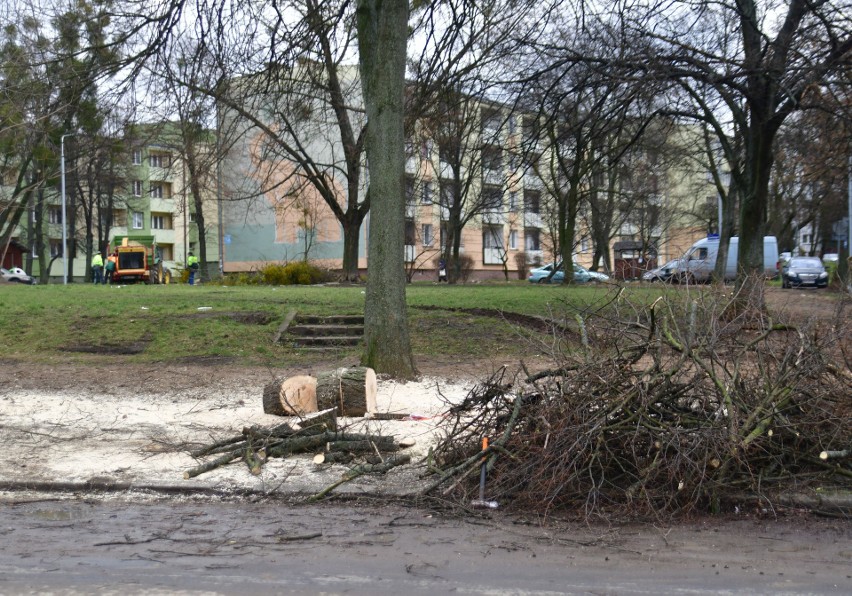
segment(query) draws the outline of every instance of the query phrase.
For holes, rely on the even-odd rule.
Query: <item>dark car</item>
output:
[[[822,262],[818,257],[793,257],[782,266],[781,273],[782,287],[786,288],[806,286],[821,287],[827,287],[828,283],[828,275]]]

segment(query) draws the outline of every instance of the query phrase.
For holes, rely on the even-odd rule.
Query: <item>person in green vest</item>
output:
[[[113,281],[114,274],[116,269],[117,260],[117,256],[114,252],[113,254],[109,255],[105,263],[104,268],[104,273],[105,273],[103,281],[104,284],[110,283],[110,285]]]
[[[102,256],[100,252],[96,252],[92,258],[91,264],[92,266],[92,271],[93,283],[97,285],[102,283],[102,274],[104,262]]]
[[[189,285],[194,285],[195,275],[199,268],[199,261],[193,252],[188,252],[187,264],[189,271]]]

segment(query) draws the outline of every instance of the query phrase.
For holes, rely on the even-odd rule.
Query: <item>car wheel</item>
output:
[[[544,284],[549,283],[548,279],[547,277],[543,277],[536,282],[539,284]]]

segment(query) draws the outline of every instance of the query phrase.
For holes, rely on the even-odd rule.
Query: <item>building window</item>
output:
[[[421,203],[425,204],[430,204],[432,201],[432,183],[429,181],[424,181],[422,187]]]
[[[580,252],[587,252],[589,249],[589,241],[587,237],[582,237],[580,243]]]
[[[159,230],[172,229],[171,218],[169,214],[159,213],[152,213],[151,218],[151,228]]]
[[[509,248],[513,250],[517,249],[517,231],[513,229],[509,231]]]
[[[48,222],[51,224],[62,224],[62,214],[61,207],[50,206],[48,210]]]
[[[408,219],[405,222],[405,245],[413,246],[416,240],[415,237],[415,221]]]
[[[405,181],[405,196],[407,204],[415,204],[415,189],[414,178],[411,176],[406,176]]]
[[[810,234],[802,234],[802,244],[810,244],[812,241],[812,235]]]
[[[62,256],[62,240],[55,240],[51,239],[49,242],[50,254],[51,257],[58,257]]]
[[[433,228],[432,224],[422,224],[422,240],[424,246],[432,246],[434,239],[433,232]]]
[[[518,212],[518,192],[512,191],[509,195],[509,208],[510,212]]]
[[[489,211],[498,211],[502,210],[502,189],[498,187],[485,187],[482,191],[482,209]]]
[[[483,229],[483,246],[487,249],[503,249],[503,243],[502,228],[498,227],[488,227]]]
[[[144,213],[140,212],[132,212],[132,229],[144,229]]]
[[[197,213],[191,212],[189,214],[189,223],[197,223],[197,218],[196,214]]]
[[[538,214],[540,211],[540,193],[536,191],[530,191],[528,190],[524,192],[524,198],[525,210],[527,213]]]
[[[151,167],[166,168],[170,166],[170,156],[167,154],[151,154],[149,157],[149,162]]]
[[[164,198],[164,188],[162,184],[158,183],[151,183],[150,195],[151,197],[160,199]]]
[[[425,139],[421,144],[421,158],[425,161],[430,159],[433,149],[433,141],[429,139]]]
[[[132,190],[133,196],[140,197],[142,196],[142,180],[132,180]]]
[[[142,161],[142,151],[139,149],[134,149],[132,152],[132,164],[135,165],[141,165]]]
[[[456,201],[455,188],[453,181],[447,180],[442,180],[440,184],[440,195],[441,205],[447,207],[455,205]]]
[[[525,251],[540,251],[540,244],[539,231],[536,229],[525,229]]]

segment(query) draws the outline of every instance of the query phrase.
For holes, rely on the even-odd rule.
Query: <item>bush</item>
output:
[[[227,274],[223,279],[223,283],[227,285],[271,285],[275,286],[282,285],[308,285],[322,283],[328,280],[328,272],[303,261],[284,264],[273,263],[262,266],[257,272],[250,273],[246,272]]]
[[[447,269],[448,277],[450,282],[459,282],[466,283],[469,279],[474,267],[474,262],[473,258],[467,255],[460,255],[457,260],[450,258],[447,262]]]
[[[259,283],[267,285],[308,285],[325,282],[327,278],[326,272],[304,261],[298,261],[285,264],[268,264],[261,268],[259,272]]]

